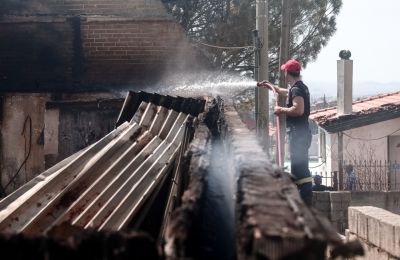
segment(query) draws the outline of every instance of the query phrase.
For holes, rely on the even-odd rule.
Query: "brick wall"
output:
[[[141,83],[147,80],[156,80],[164,74],[163,72],[169,68],[178,66],[185,67],[190,59],[190,52],[188,42],[180,27],[174,21],[112,21],[108,22],[100,21],[88,21],[83,24],[82,29],[83,42],[85,58],[85,64],[87,67],[87,83],[91,84],[102,83],[113,84],[118,85],[138,82]],[[181,55],[185,56],[186,60],[178,60]],[[102,82],[97,81],[102,78]]]
[[[165,14],[161,1],[157,0],[68,0],[64,1],[57,1],[52,6],[57,13],[63,12],[69,14],[109,14],[120,15],[139,16],[143,16],[148,17],[149,15],[153,16],[165,16]]]
[[[11,15],[33,15],[37,14],[42,15],[46,14],[47,15],[61,14],[66,15],[110,15],[153,18],[156,17],[168,17],[160,0],[32,0],[28,1],[24,0],[2,0],[2,4],[0,8],[0,14]]]
[[[162,78],[170,70],[175,71],[179,69],[193,68],[196,61],[194,51],[190,45],[183,30],[166,12],[160,0],[91,0],[40,1],[36,0],[31,3],[20,4],[33,16],[7,16],[0,20],[0,90],[16,91],[21,90],[47,90],[57,88],[65,90],[87,89],[101,87],[128,86],[132,88],[155,82]],[[13,13],[22,1],[16,1],[8,12]],[[86,14],[82,16],[72,16],[81,13]],[[120,12],[120,8],[124,10],[129,13]],[[50,14],[45,16],[36,14]]]

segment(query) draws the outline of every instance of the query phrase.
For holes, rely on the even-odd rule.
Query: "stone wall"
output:
[[[352,239],[357,238],[362,241],[366,254],[362,259],[400,259],[400,216],[380,208],[367,206],[368,207],[349,207],[349,228],[346,234],[347,239],[353,240]]]
[[[313,206],[331,220],[333,224],[340,233],[344,233],[345,229],[348,228],[348,208],[351,206],[372,206],[385,209],[396,214],[400,214],[400,192],[359,192],[340,191],[336,192],[313,192]]]

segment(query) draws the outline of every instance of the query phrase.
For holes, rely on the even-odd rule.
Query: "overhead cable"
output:
[[[215,45],[204,43],[197,41],[192,41],[195,43],[212,48],[223,49],[239,50],[242,49],[251,49],[255,47],[253,46],[221,46]]]

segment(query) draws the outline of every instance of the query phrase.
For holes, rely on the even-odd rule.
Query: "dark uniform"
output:
[[[289,90],[288,94],[287,105],[289,108],[293,106],[293,99],[298,96],[303,97],[304,101],[304,115],[295,117],[287,116],[287,131],[289,139],[290,156],[291,164],[291,173],[296,178],[296,182],[301,196],[306,204],[311,205],[312,201],[312,179],[308,164],[308,152],[311,142],[311,132],[310,132],[308,120],[310,112],[310,95],[307,86],[301,81],[297,81]]]

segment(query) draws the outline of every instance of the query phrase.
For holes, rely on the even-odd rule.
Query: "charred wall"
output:
[[[53,95],[49,93],[9,93],[2,96],[1,116],[0,164],[0,170],[1,182],[0,193],[10,193],[33,178],[46,169],[70,155],[99,140],[113,129],[122,105],[122,99],[113,99],[111,94],[103,93],[97,93],[90,95],[84,93],[71,95]]]
[[[0,23],[0,87],[4,90],[13,90],[26,88],[34,91],[39,90],[46,86],[54,85],[60,85],[72,81],[72,58],[74,54],[73,43],[73,31],[72,24],[64,19],[44,22],[14,22]]]
[[[45,0],[23,1],[6,0],[0,8],[0,91],[13,91],[26,90],[45,91],[59,89],[74,91],[85,89],[94,89],[127,86],[139,86],[153,83],[163,77],[168,70],[186,69],[188,64],[192,68],[197,58],[182,29],[166,11],[160,0],[112,0],[53,1]]]
[[[122,105],[122,99],[113,99],[111,100],[95,100],[68,102],[48,102],[46,106],[46,120],[47,122],[45,131],[46,141],[45,157],[46,169],[67,157],[99,140],[114,129],[116,120]]]
[[[28,1],[24,0],[3,0],[0,9],[0,15],[37,15],[60,15],[83,15],[87,14],[92,15],[107,15],[112,14],[122,16],[151,17],[167,17],[160,0],[32,0]]]

